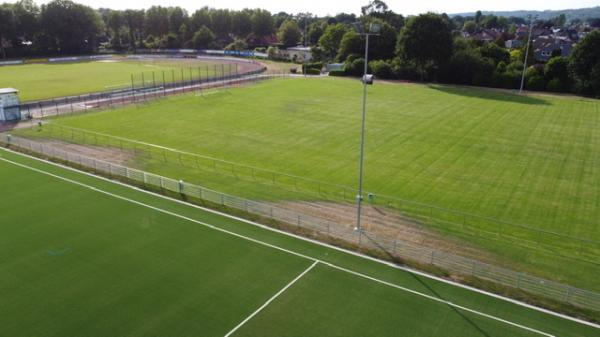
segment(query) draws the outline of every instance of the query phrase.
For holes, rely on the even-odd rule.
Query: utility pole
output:
[[[525,56],[523,69],[521,82],[519,92],[519,94],[522,94],[524,86],[525,74],[526,74],[527,64],[529,53],[531,38],[534,20],[537,19],[537,14],[533,20],[531,15],[529,15],[530,24],[528,37],[527,41],[526,52]]]

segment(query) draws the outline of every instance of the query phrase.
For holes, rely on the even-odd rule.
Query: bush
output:
[[[545,86],[544,79],[542,76],[538,75],[533,75],[535,76],[530,77],[527,82],[527,89],[529,90],[540,91],[544,90]]]
[[[323,67],[324,66],[323,62],[313,62],[311,63],[306,63],[305,66],[308,69],[316,69],[320,71]]]
[[[564,92],[566,88],[562,81],[558,78],[553,78],[547,83],[546,88],[547,91],[556,92]]]
[[[507,71],[502,73],[498,72],[495,72],[492,78],[492,86],[501,88],[510,89],[515,89],[519,87],[521,78],[521,74],[515,71]]]
[[[420,80],[420,73],[416,65],[412,62],[406,61],[399,59],[395,59],[393,62],[393,71],[395,78],[407,80]]]
[[[341,70],[333,70],[329,72],[329,76],[346,76],[346,75],[345,71]]]
[[[320,69],[307,68],[306,70],[305,68],[305,74],[310,75],[320,75],[321,73]]]
[[[390,79],[394,77],[393,69],[392,64],[388,61],[380,60],[377,60],[369,62],[369,67],[371,68],[374,75],[379,78],[386,79]]]
[[[356,59],[355,59],[351,62],[346,62],[344,70],[345,70],[346,74],[350,75],[351,76],[356,76],[358,77],[363,76],[364,70],[364,59],[362,58],[358,58]]]

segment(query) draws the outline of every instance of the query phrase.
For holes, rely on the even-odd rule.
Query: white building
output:
[[[18,95],[18,90],[11,88],[0,89],[0,122],[21,120],[21,116]]]
[[[312,56],[311,47],[298,46],[297,47],[293,47],[285,49],[280,51],[280,55],[285,58],[289,59],[291,61],[303,63],[304,62],[308,62],[312,60]]]

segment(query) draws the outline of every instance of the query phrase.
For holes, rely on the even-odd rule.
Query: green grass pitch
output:
[[[121,185],[5,151],[0,149],[0,177],[0,188],[10,205],[0,212],[0,335],[11,336],[274,336],[412,336],[416,337],[525,336],[598,336],[598,329],[363,258],[258,227]]]
[[[198,67],[200,67],[202,79],[207,75],[205,68],[208,67],[208,77],[215,75],[214,62],[210,62],[198,60],[174,60],[170,59],[140,60],[115,59],[111,60],[69,63],[16,65],[0,67],[0,88],[9,87],[18,89],[21,101],[26,101],[43,99],[118,89],[131,86],[131,75],[134,74],[134,86],[141,86],[143,82],[140,74],[144,73],[144,80],[148,86],[152,81],[152,73],[155,72],[155,81],[162,82],[162,72],[165,71],[165,82],[173,82],[173,70],[176,82],[181,80],[181,69],[184,69],[183,75],[185,80],[189,80],[190,76],[189,68],[192,67],[192,75],[194,79],[198,78]],[[217,72],[221,72],[220,67]]]
[[[582,238],[600,240],[600,127],[599,101],[578,98],[545,96],[521,96],[482,89],[404,84],[377,84],[369,89],[366,146],[365,188],[369,191],[502,220]],[[192,95],[174,97],[145,105],[57,119],[52,123],[95,131],[327,182],[356,186],[361,90],[359,81],[344,79],[296,79],[271,81],[248,87],[231,89],[204,96]],[[574,254],[576,247],[558,247],[540,254],[530,247],[524,249],[482,237],[467,239],[499,256],[510,267],[584,288],[598,290],[598,265],[557,257],[557,253]],[[311,198],[205,171],[183,168],[177,164],[164,164],[160,158],[136,158],[136,164],[147,170],[237,195],[275,202]],[[494,234],[498,228],[483,228]],[[444,223],[434,228],[444,231]],[[460,227],[453,235],[462,236]]]

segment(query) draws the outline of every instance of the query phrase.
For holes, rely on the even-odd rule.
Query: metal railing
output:
[[[143,85],[134,83],[126,88],[87,94],[23,103],[18,106],[4,107],[7,109],[18,108],[23,119],[42,118],[70,114],[78,112],[112,107],[147,101],[172,95],[193,92],[200,92],[204,90],[219,87],[239,85],[243,83],[258,81],[269,78],[285,76],[284,72],[272,73],[265,73],[266,67],[258,70],[241,73],[226,73],[206,78],[197,77],[171,82],[155,81],[147,82],[144,78]]]
[[[600,241],[572,236],[492,218],[444,208],[380,194],[371,191],[368,202],[376,206],[382,206],[399,211],[404,216],[414,222],[427,225],[443,234],[472,237],[487,241],[501,241],[529,249],[548,252],[564,258],[587,262],[596,265],[600,265]],[[141,163],[148,161],[158,161],[196,170],[210,171],[220,175],[229,176],[270,187],[275,186],[283,190],[313,197],[313,199],[352,203],[357,193],[356,188],[292,175],[187,152],[175,150],[124,138],[48,122],[43,127],[43,132],[38,135],[42,137],[48,137],[75,144],[83,144],[110,147],[132,151]],[[33,131],[26,136],[39,134]],[[27,132],[23,130],[17,132]]]
[[[358,233],[348,226],[313,216],[281,208],[270,204],[258,202],[222,193],[196,185],[164,177],[139,170],[62,150],[54,146],[31,140],[5,134],[0,134],[0,144],[21,149],[66,162],[113,177],[120,177],[144,186],[176,193],[232,208],[290,225],[356,245],[361,242],[362,247],[381,251],[396,258],[414,261],[421,264],[434,266],[455,274],[470,276],[521,290],[536,295],[584,308],[600,311],[600,294],[496,266],[402,240],[390,240],[366,231]]]

